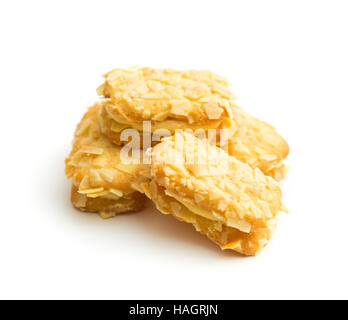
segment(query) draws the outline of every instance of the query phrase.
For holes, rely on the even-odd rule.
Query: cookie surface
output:
[[[105,81],[97,90],[100,95],[109,100],[112,107],[109,110],[115,120],[120,119],[125,123],[131,124],[135,122],[140,122],[144,120],[159,121],[163,121],[167,119],[173,119],[180,120],[191,123],[204,123],[211,120],[222,120],[229,117],[229,108],[230,100],[234,97],[227,88],[229,83],[223,78],[208,71],[197,71],[193,70],[185,71],[178,71],[167,69],[137,68],[129,69],[115,69],[109,72],[104,75]]]
[[[179,129],[203,132],[207,135],[208,130],[215,129],[218,135],[219,135],[221,129],[226,129],[227,132],[232,134],[235,126],[234,123],[233,118],[229,117],[222,120],[210,120],[200,123],[189,123],[185,121],[177,119],[167,119],[162,121],[136,122],[129,122],[125,121],[121,118],[117,118],[116,122],[113,110],[109,111],[114,107],[107,101],[103,101],[98,118],[101,130],[108,139],[115,144],[120,145],[126,144],[130,139],[122,138],[122,131],[129,129],[133,129],[138,132],[141,142],[141,146],[144,146],[143,141],[144,133],[150,133],[150,145],[154,146],[156,144],[164,137],[172,135]]]
[[[67,177],[73,179],[72,193],[71,196],[72,202],[75,207],[84,211],[88,211],[99,212],[103,218],[116,215],[117,213],[140,210],[145,203],[146,197],[133,189],[131,185],[132,183],[142,179],[139,173],[140,167],[132,164],[127,165],[122,163],[120,158],[121,152],[121,148],[111,143],[100,131],[97,119],[101,105],[97,103],[89,109],[77,127],[74,138],[72,151],[66,161],[66,167],[65,169]]]
[[[191,130],[202,130],[206,133],[211,129],[216,129],[218,142],[221,130],[228,128],[228,149],[230,154],[254,168],[258,167],[265,174],[273,177],[278,181],[285,177],[288,168],[282,163],[289,152],[288,144],[276,131],[273,127],[265,122],[251,116],[233,103],[234,96],[228,91],[228,81],[208,71],[178,71],[166,69],[134,68],[132,69],[115,69],[105,74],[105,81],[98,89],[99,94],[107,99],[103,101],[99,119],[100,127],[109,140],[118,145],[126,144],[131,139],[120,136],[125,129],[136,129],[139,133],[140,145],[144,146],[143,131],[144,133],[143,121],[151,121],[151,133],[154,139],[150,140],[150,145],[155,146],[162,137],[174,134],[176,129]]]
[[[264,175],[258,168],[254,169],[226,153],[221,149],[200,140],[189,134],[183,133],[166,139],[151,150],[151,176],[152,180],[147,191],[151,198],[162,213],[171,214],[180,220],[193,224],[196,229],[205,234],[224,249],[231,249],[247,255],[256,255],[270,239],[276,224],[277,214],[281,207],[281,191],[277,182],[273,179]]]
[[[265,174],[273,177],[278,181],[285,177],[287,169],[283,162],[289,153],[289,146],[285,139],[278,134],[273,126],[250,115],[236,105],[233,105],[233,115],[236,125],[230,130],[233,130],[233,135],[229,140],[229,144],[228,148],[229,154],[235,157],[239,160],[248,164],[254,168],[258,168]]]

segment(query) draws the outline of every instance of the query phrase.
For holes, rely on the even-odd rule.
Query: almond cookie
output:
[[[283,162],[289,153],[289,146],[285,139],[280,136],[276,131],[273,126],[250,115],[238,106],[233,105],[233,114],[236,124],[231,130],[233,134],[229,141],[228,150],[230,155],[234,156],[239,160],[248,164],[254,168],[258,168],[266,175],[271,176],[278,181],[285,177],[287,169]]]
[[[128,127],[143,132],[143,121],[151,121],[151,133],[165,130],[171,134],[177,129],[220,129],[233,124],[230,109],[231,102],[234,97],[228,89],[228,81],[208,71],[178,71],[166,69],[134,68],[128,70],[120,69],[115,69],[104,75],[106,81],[96,90],[105,100],[100,117],[101,128],[111,141],[117,144],[125,144],[120,138],[120,133]]]
[[[171,214],[178,219],[192,224],[196,230],[206,235],[223,249],[231,249],[246,255],[255,255],[266,245],[275,229],[278,211],[282,209],[281,192],[279,185],[273,178],[266,176],[257,168],[255,169],[231,156],[221,149],[186,133],[178,133],[172,137],[164,139],[149,152],[151,156],[151,184],[144,183],[141,190],[151,198],[162,213]]]
[[[129,70],[119,69],[113,70],[104,75],[106,81],[96,90],[107,100],[103,101],[99,119],[102,132],[114,143],[120,145],[127,143],[130,138],[126,136],[121,138],[121,134],[125,129],[132,128],[139,132],[139,145],[147,147],[158,143],[161,137],[173,135],[176,129],[191,130],[195,132],[199,129],[207,134],[208,129],[216,129],[216,142],[218,146],[228,141],[227,147],[230,154],[253,167],[259,167],[264,174],[269,175],[278,180],[284,178],[287,167],[282,163],[289,151],[288,144],[275,130],[272,126],[249,115],[233,103],[234,97],[228,89],[228,82],[223,78],[208,71],[179,71],[164,69],[134,68]],[[144,128],[144,120],[150,121],[151,129]],[[144,142],[145,131],[150,130],[151,136]],[[227,135],[222,138],[220,129],[227,129]]]
[[[71,196],[72,204],[77,208],[83,211],[87,211],[98,212],[104,218],[112,217],[119,213],[130,211],[139,211],[144,205],[146,197],[133,189],[130,184],[142,179],[140,173],[141,167],[137,165],[122,163],[120,158],[121,148],[109,142],[107,138],[101,134],[97,118],[101,107],[100,103],[96,103],[94,106],[90,107],[77,127],[74,138],[72,151],[66,161],[66,167],[65,169],[67,177],[73,179]]]

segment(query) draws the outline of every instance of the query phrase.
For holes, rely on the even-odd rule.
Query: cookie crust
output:
[[[77,127],[73,143],[73,147],[69,157],[65,160],[66,165],[65,170],[67,177],[73,179],[72,194],[72,202],[75,207],[85,211],[91,211],[98,212],[103,216],[111,216],[123,212],[140,210],[145,203],[146,197],[132,188],[132,183],[142,179],[139,172],[140,166],[131,164],[127,165],[123,164],[120,158],[121,148],[111,143],[100,131],[97,118],[101,105],[97,103],[89,109]]]
[[[180,220],[193,224],[196,229],[206,235],[223,249],[231,249],[246,255],[255,255],[264,247],[270,238],[275,228],[278,212],[282,208],[280,187],[276,181],[270,177],[265,176],[258,168],[254,169],[248,165],[227,154],[223,150],[198,139],[191,135],[184,133],[166,139],[151,150],[151,175],[152,179],[147,192],[158,208],[162,213],[171,214]],[[195,158],[199,163],[192,163],[187,157]]]
[[[222,120],[229,117],[229,105],[233,96],[228,89],[228,82],[224,78],[214,74],[209,71],[198,71],[194,70],[182,71],[178,71],[167,69],[137,68],[127,69],[115,69],[109,72],[104,75],[105,81],[97,90],[98,94],[109,100],[113,107],[112,111],[116,117],[122,117],[125,121],[134,122],[140,122],[144,120],[161,121],[168,119],[174,119],[186,121],[190,123],[203,123],[209,120]]]

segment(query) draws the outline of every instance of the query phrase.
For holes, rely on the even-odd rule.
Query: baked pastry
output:
[[[135,129],[139,134],[139,146],[145,148],[158,143],[162,137],[173,135],[176,129],[185,129],[194,132],[204,131],[206,138],[208,129],[216,129],[215,143],[220,147],[224,138],[228,146],[228,152],[240,160],[247,163],[254,168],[259,167],[264,174],[269,175],[278,180],[284,178],[287,167],[282,163],[289,151],[288,144],[275,130],[272,126],[249,115],[233,103],[234,97],[228,89],[228,82],[223,78],[208,71],[177,71],[165,69],[137,68],[130,69],[115,69],[105,74],[105,82],[96,90],[104,99],[100,110],[99,119],[101,130],[114,144],[121,145],[127,143],[132,139],[125,134],[121,139],[121,133],[126,129]],[[144,127],[144,121],[151,121],[151,128]],[[222,138],[220,129],[226,129],[227,135]],[[151,133],[148,139],[144,139],[145,133]]]
[[[256,255],[268,242],[276,226],[278,211],[286,211],[281,202],[281,191],[277,181],[285,176],[286,167],[283,163],[289,152],[288,144],[269,124],[253,117],[234,104],[234,97],[228,89],[228,82],[223,78],[208,71],[181,71],[135,67],[130,69],[115,69],[104,75],[106,81],[96,90],[103,99],[88,110],[77,127],[70,156],[66,160],[66,175],[72,179],[71,200],[74,206],[83,211],[97,212],[105,219],[123,212],[142,210],[147,198],[151,198],[161,213],[172,215],[178,219],[192,224],[196,230],[204,234],[223,249],[231,249],[245,255]],[[129,151],[127,147],[135,148],[136,144],[127,143],[135,134],[139,137],[137,150],[140,156],[125,164],[123,156]],[[144,151],[149,146],[145,163]]]
[[[248,164],[254,168],[258,168],[266,175],[271,176],[278,181],[285,177],[287,171],[287,167],[283,162],[289,153],[289,146],[285,139],[281,137],[271,125],[252,116],[247,113],[241,108],[233,104],[232,108],[236,126],[230,129],[233,133],[232,137],[228,139],[228,150],[229,154],[235,157],[239,160]]]
[[[281,190],[278,184],[273,178],[266,176],[257,168],[253,168],[229,155],[220,148],[214,146],[187,133],[178,133],[173,136],[165,139],[149,151],[151,158],[151,182],[142,184],[139,190],[147,194],[157,206],[158,210],[165,214],[170,214],[178,219],[192,224],[196,230],[206,235],[223,249],[231,249],[246,255],[255,255],[266,245],[275,229],[278,211],[283,209],[281,199]]]
[[[143,121],[151,121],[151,132],[156,136],[172,135],[176,129],[202,129],[206,131],[210,129],[220,129],[233,126],[233,118],[231,117],[230,106],[233,96],[227,88],[229,83],[223,78],[208,71],[178,71],[166,69],[138,68],[130,69],[115,69],[105,74],[105,81],[96,91],[104,98],[103,107],[100,114],[100,123],[103,133],[113,142],[118,145],[127,143],[119,137],[124,129],[131,128],[135,129],[142,134],[144,129]],[[161,141],[158,139],[151,144]]]
[[[77,208],[83,211],[87,211],[98,212],[104,218],[112,217],[119,213],[131,211],[137,211],[143,208],[146,198],[143,194],[137,192],[132,188],[131,184],[143,179],[139,172],[141,170],[141,166],[134,164],[126,164],[121,161],[121,148],[109,142],[107,138],[101,134],[97,118],[101,107],[100,103],[96,103],[94,106],[90,107],[77,127],[74,138],[72,151],[66,161],[66,167],[65,169],[67,177],[73,179],[71,195],[72,204]]]

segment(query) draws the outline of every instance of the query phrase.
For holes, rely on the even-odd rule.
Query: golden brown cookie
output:
[[[216,129],[216,136],[218,141],[220,135],[221,129],[226,129],[227,138],[233,134],[234,128],[234,122],[232,117],[221,120],[212,120],[201,123],[188,123],[188,122],[175,119],[168,119],[163,121],[133,122],[127,122],[120,118],[118,121],[114,121],[114,116],[111,116],[109,110],[111,105],[109,101],[102,101],[102,106],[99,113],[99,122],[102,133],[112,142],[117,145],[123,145],[132,140],[126,135],[122,136],[128,129],[132,129],[138,133],[140,141],[140,148],[146,148],[144,141],[144,137],[148,132],[148,140],[149,142],[147,147],[155,145],[160,142],[161,138],[173,135],[177,129],[190,130],[194,132],[202,133],[207,136],[208,134],[208,130]]]
[[[111,101],[114,109],[110,109],[110,113],[115,112],[116,117],[122,117],[125,121],[134,122],[140,122],[144,120],[163,121],[167,119],[176,119],[185,121],[189,123],[203,123],[210,120],[222,120],[228,116],[229,100],[234,97],[227,88],[228,82],[223,78],[208,71],[197,71],[193,70],[185,71],[178,71],[167,69],[137,68],[129,69],[115,69],[109,72],[104,75],[105,81],[98,89],[98,93]]]
[[[278,211],[282,208],[280,187],[276,181],[270,177],[264,175],[258,168],[254,169],[229,155],[221,149],[185,133],[180,133],[165,139],[151,150],[151,176],[152,180],[150,184],[144,183],[139,190],[144,192],[151,198],[162,213],[171,214],[178,219],[192,224],[196,230],[206,235],[224,249],[232,249],[246,255],[255,255],[266,245],[275,229]]]
[[[139,180],[143,179],[140,174],[141,167],[137,165],[125,164],[121,162],[121,148],[111,143],[100,131],[97,118],[100,108],[100,103],[97,103],[89,109],[77,127],[74,138],[72,151],[66,161],[66,176],[73,179],[73,183],[71,197],[72,202],[75,207],[84,211],[88,211],[99,212],[104,218],[113,216],[122,212],[139,210],[143,207],[146,197],[135,191],[131,184]]]
[[[161,137],[173,135],[176,129],[193,130],[203,130],[207,136],[208,129],[216,129],[216,144],[220,146],[221,129],[228,129],[228,149],[230,154],[253,167],[259,167],[264,174],[269,175],[278,180],[284,178],[287,169],[283,162],[289,151],[288,144],[275,130],[272,126],[251,116],[235,105],[232,101],[235,97],[228,91],[228,82],[223,78],[208,71],[178,71],[166,69],[133,68],[131,69],[115,69],[104,75],[106,81],[97,89],[98,93],[104,97],[99,117],[100,126],[102,131],[114,144],[121,145],[127,143],[132,139],[125,135],[121,138],[121,134],[126,129],[136,129],[139,133],[139,140],[140,146],[156,145]],[[149,129],[143,127],[145,119],[151,122],[151,138],[144,140],[144,132]]]
[[[105,82],[98,88],[98,92],[105,100],[100,117],[101,128],[111,141],[117,144],[124,144],[120,138],[120,132],[128,127],[143,132],[143,121],[151,121],[152,133],[163,130],[168,130],[171,135],[177,129],[216,129],[232,125],[230,107],[233,96],[227,88],[229,83],[224,79],[208,71],[178,71],[166,69],[134,68],[128,70],[116,69],[105,74]]]
[[[230,129],[234,132],[229,140],[229,144],[228,148],[229,154],[235,157],[239,160],[248,164],[254,168],[258,168],[266,175],[271,176],[278,181],[285,177],[287,169],[283,162],[289,153],[289,146],[285,139],[280,136],[276,131],[273,126],[250,115],[236,105],[233,105],[233,116],[237,125]]]

